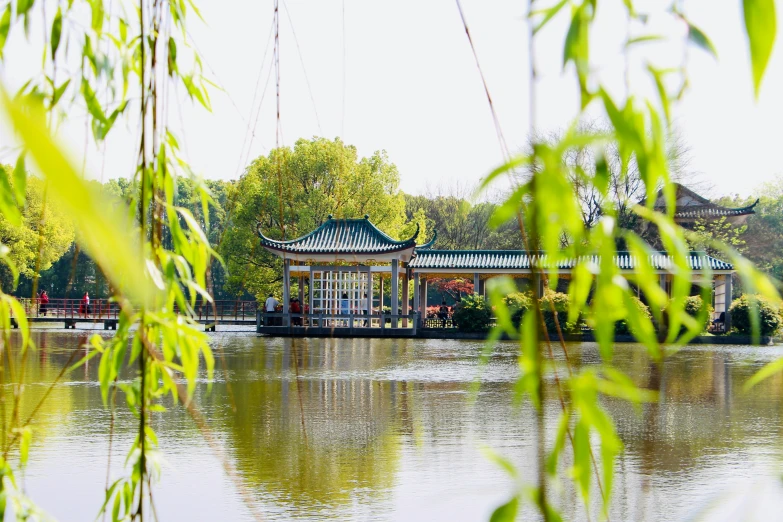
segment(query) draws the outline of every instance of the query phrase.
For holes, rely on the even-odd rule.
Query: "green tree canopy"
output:
[[[22,219],[19,225],[12,224],[5,216],[0,215],[0,243],[9,248],[8,257],[21,275],[30,278],[34,276],[37,266],[39,272],[46,270],[66,252],[74,239],[74,227],[72,223],[55,204],[47,200],[44,207],[44,182],[28,175],[26,190],[26,202],[22,214]],[[9,290],[13,283],[13,278],[10,271],[4,269],[0,274],[0,283],[5,290]],[[2,166],[10,176],[13,167]]]
[[[375,152],[371,157],[359,158],[355,147],[344,144],[340,139],[331,140],[316,137],[310,140],[299,139],[292,148],[280,148],[254,160],[236,185],[235,192],[229,196],[228,210],[229,220],[220,251],[228,266],[228,286],[236,293],[246,290],[258,296],[276,288],[282,279],[282,265],[277,257],[259,248],[255,225],[259,222],[265,235],[279,239],[292,239],[310,232],[322,223],[330,214],[338,218],[354,218],[369,214],[372,222],[389,235],[398,238],[412,232],[411,220],[426,226],[423,213],[406,220],[404,197],[399,188],[399,173],[384,151]],[[426,230],[420,230],[420,241],[425,240]]]

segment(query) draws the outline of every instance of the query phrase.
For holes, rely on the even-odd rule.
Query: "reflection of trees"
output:
[[[10,371],[4,372],[5,398],[5,412],[6,423],[10,422],[13,408],[13,391],[11,382],[17,382],[22,371],[24,385],[21,397],[18,416],[20,424],[26,420],[41,400],[49,387],[57,378],[61,370],[67,363],[73,351],[78,350],[80,345],[87,342],[87,337],[68,334],[60,334],[39,331],[31,331],[31,339],[38,349],[29,351],[24,359],[18,352],[21,336],[16,330],[13,335],[10,350],[14,360],[14,376],[12,381]],[[61,383],[53,388],[36,413],[32,423],[34,432],[33,443],[38,446],[49,436],[62,433],[66,425],[62,420],[78,411],[89,410],[96,405],[94,401],[90,401],[86,387],[65,386]],[[78,361],[83,351],[73,358],[72,362]],[[92,368],[86,367],[81,372],[90,372]],[[64,375],[63,380],[68,381],[72,376]]]
[[[661,397],[657,403],[643,405],[640,414],[627,404],[616,401],[606,401],[615,420],[628,453],[639,455],[641,470],[647,474],[664,471],[685,471],[697,466],[698,460],[715,453],[733,452],[777,435],[759,427],[766,426],[779,432],[781,415],[779,400],[783,387],[783,378],[779,375],[765,381],[748,393],[742,393],[742,386],[758,368],[739,364],[723,351],[710,352],[696,351],[679,353],[661,367],[652,361],[640,361],[646,358],[640,350],[629,360],[616,362],[630,365],[623,370],[636,377],[637,384],[660,391]]]
[[[367,371],[383,368],[390,356],[388,344],[361,340],[328,340],[295,340],[301,388],[297,389],[292,342],[287,340],[281,350],[260,342],[252,352],[232,359],[232,384],[236,407],[235,413],[224,408],[216,411],[231,438],[236,465],[248,483],[268,490],[300,507],[346,504],[361,488],[379,495],[393,486],[400,449],[397,433],[400,422],[399,410],[395,406],[395,381],[377,381],[363,375]],[[307,437],[305,442],[302,425],[302,409]]]

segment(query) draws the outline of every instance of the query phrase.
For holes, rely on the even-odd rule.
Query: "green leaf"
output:
[[[12,100],[4,89],[0,87],[0,98],[3,109],[26,150],[48,181],[51,192],[63,209],[74,221],[75,228],[80,231],[79,242],[111,282],[112,286],[136,304],[148,304],[156,293],[145,267],[144,258],[139,239],[129,232],[134,230],[134,225],[125,211],[122,202],[113,200],[108,194],[96,190],[93,185],[82,178],[59,146],[54,143],[44,121],[35,115],[43,110],[42,105],[32,106],[29,100]]]
[[[0,166],[0,212],[12,225],[17,226],[21,225],[22,216],[14,197],[14,191],[11,185],[6,167]]]
[[[54,60],[60,43],[62,27],[62,15],[61,10],[59,6],[52,25],[51,42],[51,46],[52,60]]]
[[[27,177],[25,165],[25,157],[24,152],[20,154],[13,172],[14,190],[17,203],[20,206],[24,206],[26,201],[26,185]]]
[[[661,35],[643,35],[641,36],[635,37],[628,40],[625,45],[626,48],[630,47],[637,44],[645,43],[664,40],[664,37]]]
[[[688,35],[689,40],[709,53],[713,55],[713,57],[717,59],[717,53],[715,47],[705,33],[697,27],[686,20],[689,28]]]
[[[68,79],[59,87],[54,90],[53,94],[51,107],[54,107],[59,101],[65,92],[68,87],[70,83],[71,79]]]
[[[26,426],[21,430],[20,451],[20,467],[25,468],[28,461],[29,454],[29,450],[32,438],[32,429],[30,426]]]
[[[659,70],[648,64],[647,69],[653,77],[659,96],[666,120],[667,125],[671,124],[670,103],[669,96],[663,82],[664,71]]]
[[[744,385],[744,390],[747,391],[759,383],[773,375],[779,373],[783,368],[783,358],[779,358],[767,364],[752,376]]]
[[[177,58],[177,51],[176,42],[173,37],[170,37],[168,41],[168,63],[169,75],[172,76],[177,70],[176,60]]]
[[[93,118],[101,123],[106,123],[107,119],[95,93],[87,79],[83,78],[82,80],[81,89],[89,112]]]
[[[103,25],[104,19],[104,8],[102,0],[90,0],[92,11],[92,28],[95,32],[100,33]]]
[[[776,36],[776,16],[774,0],[743,0],[743,8],[746,31],[748,37],[750,49],[755,96],[758,98],[761,82],[770,57]]]
[[[511,500],[495,509],[490,518],[490,522],[512,522],[516,520],[519,507],[519,496],[514,496]]]
[[[588,39],[588,34],[589,22],[583,7],[574,11],[569,29],[566,38],[564,49],[563,66],[565,67],[569,61],[573,61],[578,71],[586,73],[589,54]]]
[[[9,2],[6,7],[0,20],[0,57],[2,57],[3,53],[4,46],[7,40],[10,29],[11,17],[11,2]]]
[[[558,13],[568,2],[568,0],[562,0],[555,5],[549,8],[531,13],[531,17],[540,14],[544,15],[543,19],[536,25],[533,31],[533,35],[535,35]]]

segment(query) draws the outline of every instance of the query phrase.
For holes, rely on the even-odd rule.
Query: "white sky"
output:
[[[440,185],[472,184],[498,164],[502,156],[481,82],[454,0],[394,1],[281,0],[281,73],[283,145],[291,145],[298,137],[341,136],[364,156],[383,148],[400,170],[402,190],[417,194]],[[688,54],[692,88],[674,112],[675,124],[690,150],[690,167],[716,186],[712,194],[748,194],[783,170],[777,156],[783,112],[783,70],[779,44],[774,51],[758,102],[754,102],[740,2],[686,1],[687,15],[712,38],[720,58],[717,62],[703,50],[690,46]],[[267,153],[275,144],[275,115],[274,76],[270,78],[255,127],[256,111],[272,57],[271,45],[262,64],[272,21],[272,1],[219,1],[199,2],[206,24],[191,18],[191,33],[205,60],[205,69],[227,92],[212,91],[213,111],[210,115],[186,100],[172,104],[171,124],[182,139],[194,169],[206,178],[233,179],[253,157]],[[513,151],[525,142],[529,126],[525,0],[463,0],[464,10],[508,144]],[[540,78],[536,92],[537,128],[543,131],[562,129],[577,115],[579,100],[572,68],[562,69],[563,40],[569,23],[566,9],[536,40]],[[599,2],[598,25],[591,37],[591,52],[599,79],[616,95],[624,94],[622,44],[627,26],[620,2]],[[135,155],[136,123],[124,123],[106,145],[106,154],[88,146],[87,175],[106,178],[132,175]],[[645,59],[660,67],[680,65],[684,56],[678,44],[649,43],[631,54],[632,89],[653,94],[642,70]],[[40,55],[20,53],[16,62],[11,59],[2,77],[10,87],[18,86],[40,61]],[[84,119],[74,115],[59,131],[79,162],[84,150]],[[648,28],[635,28],[635,34],[662,33],[677,39],[685,35],[685,24],[653,17]],[[316,119],[288,15],[295,29],[318,115]],[[20,34],[15,34],[6,50],[8,57],[25,45]],[[250,128],[256,128],[252,147],[243,147]],[[262,78],[257,92],[255,87],[260,70]]]

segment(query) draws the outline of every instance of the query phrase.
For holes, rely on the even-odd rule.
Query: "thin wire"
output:
[[[190,40],[191,43],[201,61],[206,64],[208,69],[215,79],[215,83],[218,87],[218,88],[224,92],[235,109],[245,123],[247,121],[233,98],[220,80],[219,77],[198,47],[195,40],[188,30],[186,30],[186,34]]]
[[[319,130],[319,134],[323,135],[323,133],[320,122],[313,93],[306,69],[301,49],[289,10],[284,0],[282,1],[292,32],[305,78],[305,81],[310,97],[315,115],[317,124]]]
[[[478,56],[468,27],[460,1],[456,0],[457,7],[476,63],[490,108],[496,132],[504,159],[508,160],[510,155],[506,140],[503,134],[498,115],[496,111],[491,97],[486,79],[480,64]]]
[[[340,136],[344,139],[344,130],[346,106],[346,35],[345,12],[345,0],[342,0],[342,74],[342,103],[341,126]]]
[[[252,118],[253,109],[257,98],[260,83],[264,68],[264,64],[270,47],[270,43],[274,28],[274,18],[270,26],[270,30],[266,40],[266,47],[260,64],[253,97],[251,103],[249,118]],[[249,134],[255,135],[255,130],[258,119],[257,115],[252,129],[250,125],[250,120],[247,120],[246,132],[244,138],[236,171],[236,176],[238,176],[243,163],[243,157],[247,158],[244,153]],[[258,109],[259,113],[268,82],[268,77],[267,79]],[[252,147],[252,139],[251,144],[248,149]],[[271,72],[271,64],[270,69]]]

